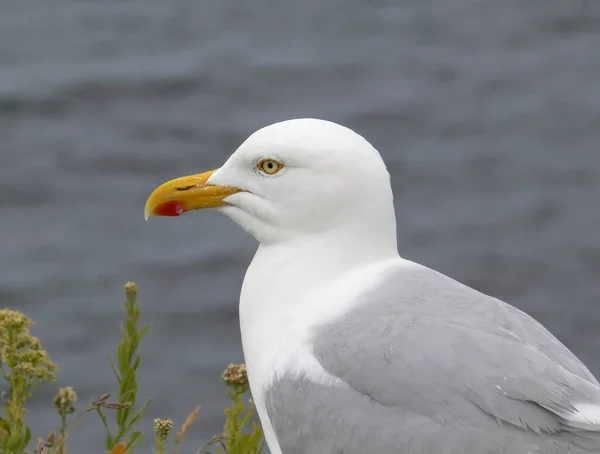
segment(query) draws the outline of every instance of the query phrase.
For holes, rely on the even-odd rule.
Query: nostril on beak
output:
[[[194,185],[187,185],[189,186],[184,186],[176,187],[175,189],[178,191],[185,191],[190,189],[196,186]]]

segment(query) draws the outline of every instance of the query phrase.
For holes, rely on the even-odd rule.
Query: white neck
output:
[[[247,271],[242,288],[240,303],[240,319],[242,335],[258,326],[276,330],[285,322],[295,320],[311,311],[311,304],[317,304],[318,298],[307,298],[312,294],[321,294],[338,279],[357,268],[361,268],[393,258],[398,258],[395,232],[381,232],[381,228],[377,229],[379,236],[373,232],[358,232],[354,229],[339,229],[328,233],[305,237],[292,241],[259,247]],[[366,238],[358,243],[355,238]],[[321,312],[327,308],[318,308]]]

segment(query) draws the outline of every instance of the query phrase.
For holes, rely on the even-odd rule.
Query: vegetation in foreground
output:
[[[109,356],[109,364],[113,371],[116,381],[114,393],[106,393],[93,400],[81,410],[77,411],[77,393],[70,385],[59,389],[54,399],[57,416],[56,430],[34,441],[26,421],[28,401],[39,386],[54,381],[57,368],[38,339],[31,334],[32,321],[22,312],[0,308],[0,372],[3,379],[1,397],[3,409],[0,419],[0,454],[67,454],[68,437],[84,419],[90,419],[89,414],[96,414],[96,423],[102,424],[105,434],[105,446],[90,449],[90,453],[134,454],[145,432],[153,431],[155,454],[178,454],[183,439],[198,415],[199,407],[194,409],[176,433],[172,435],[174,424],[171,419],[154,419],[154,427],[141,427],[142,416],[152,409],[150,399],[142,404],[138,400],[138,368],[142,359],[137,349],[151,326],[139,326],[140,307],[137,298],[137,286],[130,282],[125,285],[125,318],[121,327],[121,338],[117,348],[115,357]],[[213,437],[206,445],[196,450],[194,454],[214,453],[219,454],[260,454],[264,446],[262,432],[254,417],[254,404],[247,398],[249,389],[245,366],[232,364],[221,374],[226,386],[230,404],[224,411],[226,419],[222,433]]]

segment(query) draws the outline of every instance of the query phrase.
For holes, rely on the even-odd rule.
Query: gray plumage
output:
[[[358,298],[356,309],[315,330],[312,347],[315,357],[326,371],[342,381],[343,385],[327,386],[313,382],[305,376],[285,375],[277,378],[266,393],[266,407],[283,454],[352,454],[375,453],[431,454],[551,454],[600,452],[600,427],[591,423],[571,421],[577,404],[600,405],[600,387],[596,378],[569,350],[533,318],[500,300],[487,296],[448,277],[422,266],[407,267],[400,265]]]

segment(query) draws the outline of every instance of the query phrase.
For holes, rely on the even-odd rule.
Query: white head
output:
[[[193,209],[213,207],[225,213],[264,245],[296,241],[322,234],[340,235],[344,232],[385,243],[387,247],[396,249],[396,228],[389,174],[378,152],[361,136],[349,129],[331,122],[313,119],[296,119],[273,124],[255,132],[239,147],[220,169],[173,180],[162,185],[153,192],[146,205],[146,215],[178,215]]]

